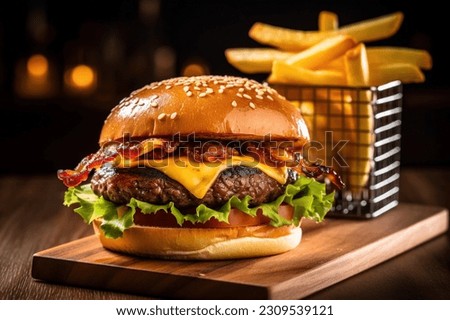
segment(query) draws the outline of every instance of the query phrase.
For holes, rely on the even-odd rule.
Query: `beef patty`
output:
[[[132,197],[138,200],[154,204],[165,204],[171,201],[179,208],[195,207],[202,203],[212,208],[219,207],[225,203],[234,195],[241,199],[248,195],[253,199],[249,203],[253,206],[272,201],[283,193],[286,185],[297,179],[297,174],[289,169],[289,176],[284,186],[258,169],[242,166],[230,167],[222,172],[208,191],[202,200],[192,195],[184,186],[157,170],[152,168],[115,168],[109,165],[105,165],[95,172],[91,180],[91,187],[97,195],[115,203],[122,204],[128,203]]]

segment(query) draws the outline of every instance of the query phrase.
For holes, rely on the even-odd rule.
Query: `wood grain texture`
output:
[[[103,249],[95,236],[89,236],[36,253],[33,258],[32,271],[33,278],[63,284],[143,295],[183,299],[294,299],[303,298],[359,273],[417,246],[445,232],[448,228],[448,211],[441,207],[407,204],[402,204],[387,214],[369,221],[363,221],[336,219],[326,219],[322,224],[308,223],[303,225],[304,235],[301,245],[291,252],[264,258],[208,262],[151,260],[117,254]]]
[[[88,226],[70,209],[62,205],[64,187],[54,174],[49,175],[4,175],[0,177],[0,299],[74,299],[78,300],[93,299],[151,299],[157,296],[131,294],[117,291],[96,289],[46,282],[33,279],[31,275],[33,253],[94,234],[92,228]],[[317,300],[328,299],[450,299],[450,231],[401,254],[393,258],[310,295],[304,298]],[[402,168],[400,180],[400,202],[405,203],[413,203],[450,208],[450,168]]]
[[[65,188],[54,175],[31,176],[23,175],[16,176],[0,176],[0,299],[94,299],[134,299],[138,297],[131,295],[118,295],[112,292],[97,290],[84,290],[63,286],[57,286],[33,280],[31,276],[32,257],[35,252],[92,234],[92,229],[88,226],[70,209],[61,205]]]

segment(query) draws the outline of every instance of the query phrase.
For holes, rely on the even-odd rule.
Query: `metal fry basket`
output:
[[[395,81],[374,87],[307,86],[275,84],[271,86],[301,109],[302,113],[310,131],[311,143],[304,155],[308,160],[333,167],[342,177],[346,185],[344,189],[337,192],[334,207],[328,216],[355,218],[374,218],[384,213],[398,205],[399,193],[401,126],[402,98],[402,85],[400,81]]]

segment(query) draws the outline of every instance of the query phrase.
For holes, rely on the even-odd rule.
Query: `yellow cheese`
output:
[[[141,160],[130,160],[122,159],[118,165],[120,167],[150,167],[158,170],[165,174],[172,179],[177,181],[196,197],[200,199],[204,197],[208,190],[215,181],[221,172],[232,166],[244,166],[257,168],[281,184],[285,184],[288,176],[287,167],[272,167],[255,161],[252,157],[244,156],[232,156],[234,157],[216,163],[206,162],[202,163],[193,161],[186,157],[181,157],[177,158],[171,157],[159,160],[153,160],[149,159]]]

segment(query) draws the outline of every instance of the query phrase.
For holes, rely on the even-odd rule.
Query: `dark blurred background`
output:
[[[174,76],[200,73],[242,75],[264,81],[266,74],[250,75],[242,74],[228,64],[224,56],[224,49],[232,47],[256,47],[260,45],[249,38],[247,33],[253,23],[259,21],[281,26],[305,30],[317,29],[318,14],[322,9],[338,13],[340,26],[397,11],[404,11],[405,18],[400,30],[394,37],[367,45],[396,45],[429,50],[433,58],[433,69],[425,72],[426,82],[419,84],[405,84],[402,135],[402,166],[449,166],[450,158],[446,138],[450,136],[450,90],[448,54],[446,49],[448,40],[448,13],[436,0],[419,2],[405,1],[331,1],[204,1],[159,0],[111,1],[102,2],[82,0],[72,1],[17,0],[10,2],[1,1],[0,9],[0,173],[53,173],[59,168],[73,168],[84,155],[98,150],[97,140],[104,119],[112,107],[131,91],[151,82]]]

